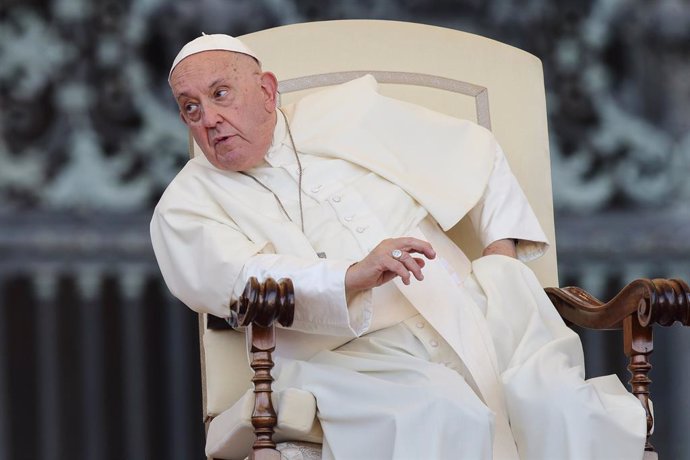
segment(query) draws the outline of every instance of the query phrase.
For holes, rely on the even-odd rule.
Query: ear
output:
[[[260,77],[261,88],[264,94],[264,106],[266,111],[272,113],[276,108],[276,101],[278,84],[276,76],[271,72],[263,72]]]

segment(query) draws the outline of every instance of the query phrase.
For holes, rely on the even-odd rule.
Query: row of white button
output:
[[[331,201],[339,204],[342,200],[342,196],[337,194],[331,197]],[[322,189],[322,185],[320,184],[315,186],[311,189],[312,193],[318,193]],[[362,233],[366,231],[367,227],[363,226],[359,226],[354,230],[358,233]],[[346,222],[350,222],[354,220],[354,215],[348,215],[343,218]]]
[[[439,345],[438,341],[433,339],[429,340],[429,345],[434,348],[438,347]],[[414,325],[419,329],[423,329],[425,325],[424,322],[420,322],[422,321],[418,322]]]

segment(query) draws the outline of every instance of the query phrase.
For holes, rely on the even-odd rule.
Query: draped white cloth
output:
[[[461,458],[536,459],[641,458],[645,432],[644,410],[613,376],[585,383],[581,347],[576,335],[565,327],[529,269],[517,261],[497,256],[470,262],[442,232],[468,213],[485,245],[500,238],[519,238],[518,255],[524,258],[539,256],[547,241],[491,134],[474,125],[380,96],[371,76],[307,97],[287,111],[304,168],[303,185],[305,232],[300,231],[295,155],[286,139],[284,119],[279,118],[265,165],[248,171],[280,197],[288,216],[277,206],[275,197],[247,176],[215,169],[202,157],[189,162],[163,195],[151,223],[152,242],[162,272],[171,291],[193,309],[227,317],[229,303],[239,296],[248,276],[294,279],[297,304],[294,329],[278,331],[278,385],[294,385],[314,392],[325,435],[324,458],[351,459]],[[406,235],[430,240],[439,255],[424,268],[425,280],[405,287],[399,280],[346,301],[343,282],[346,269],[384,239]],[[406,324],[421,313],[433,338]]]
[[[325,438],[323,459],[456,459],[479,460],[519,458],[533,460],[608,460],[641,459],[643,454],[645,427],[644,409],[613,375],[585,381],[581,346],[577,335],[563,324],[531,271],[517,261],[501,256],[488,256],[473,262],[473,273],[462,285],[445,291],[457,299],[458,309],[480,311],[496,352],[498,378],[510,427],[501,424],[500,416],[473,386],[472,377],[457,363],[434,359],[435,348],[423,344],[415,330],[420,323],[394,326],[361,337],[333,351],[323,351],[309,361],[285,361],[281,365],[277,387],[299,386],[315,394]],[[451,327],[461,327],[450,318]]]

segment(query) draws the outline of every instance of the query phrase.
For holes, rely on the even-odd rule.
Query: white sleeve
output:
[[[254,276],[261,281],[269,276],[277,280],[284,277],[290,277],[294,283],[296,306],[293,328],[304,332],[344,336],[359,336],[368,329],[372,315],[371,291],[367,291],[351,299],[348,307],[345,295],[344,279],[346,270],[355,261],[315,259],[311,260],[289,255],[266,254],[261,252],[271,252],[271,244],[251,242],[226,215],[223,219],[212,205],[180,205],[180,200],[166,200],[175,205],[157,206],[150,225],[153,248],[163,276],[171,292],[193,310],[221,317],[229,317],[229,307],[241,294],[248,278]]]
[[[361,335],[369,328],[372,317],[372,299],[371,290],[365,291],[351,298],[349,308],[346,299],[344,282],[346,270],[356,261],[323,259],[309,260],[289,255],[265,254],[258,254],[249,258],[244,264],[233,290],[233,299],[239,298],[243,291],[247,279],[252,276],[260,280],[271,277],[277,280],[281,278],[291,278],[294,284],[296,308],[292,328],[303,332],[354,337]]]
[[[496,143],[495,162],[494,167],[486,188],[481,199],[469,213],[472,224],[484,247],[499,239],[518,239],[517,250],[518,259],[524,262],[535,259],[543,255],[548,247],[548,241],[524,193],[510,169],[502,149]]]

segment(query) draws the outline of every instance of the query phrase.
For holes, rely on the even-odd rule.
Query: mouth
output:
[[[220,136],[216,137],[213,139],[213,143],[214,147],[219,144],[225,142],[235,136],[232,135],[229,135],[225,136]]]

